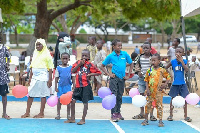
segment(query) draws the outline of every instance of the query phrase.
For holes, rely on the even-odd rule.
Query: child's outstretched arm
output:
[[[171,62],[169,62],[165,67],[165,69],[167,69],[171,66]]]
[[[105,74],[106,75],[111,76],[109,77],[114,78],[115,76],[115,74],[111,74],[105,69],[105,65],[103,63],[100,67],[100,68]]]
[[[91,68],[90,66],[90,72],[92,72],[87,75],[88,77],[92,76],[96,76],[101,75],[101,71],[95,66],[92,64]]]

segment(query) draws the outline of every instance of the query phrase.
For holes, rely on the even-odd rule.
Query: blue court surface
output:
[[[169,133],[199,133],[199,131],[193,128],[185,123],[181,121],[163,121],[165,125],[165,127],[158,127],[158,122],[149,122],[149,125],[145,126],[141,125],[142,120],[126,120],[115,123],[110,121],[111,120],[86,120],[86,124],[82,125],[78,125],[75,123],[64,123],[64,119],[59,120],[51,119],[12,119],[10,120],[0,119],[0,132],[3,133],[68,133],[66,132],[75,133],[119,133],[117,132],[124,133],[132,133],[136,132],[147,133],[160,133],[164,132]],[[80,120],[76,120],[77,123]]]

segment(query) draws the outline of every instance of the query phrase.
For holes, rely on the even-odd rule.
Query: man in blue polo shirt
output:
[[[122,102],[122,96],[124,92],[125,79],[126,80],[129,78],[131,71],[133,68],[132,60],[131,59],[127,52],[123,51],[121,51],[122,47],[122,43],[120,42],[121,41],[116,39],[112,41],[112,46],[114,51],[106,57],[102,64],[101,69],[105,74],[110,76],[110,80],[109,87],[111,90],[114,95],[115,93],[116,99],[116,104],[114,108],[112,109],[111,110],[111,118],[113,122],[117,122],[119,120],[124,120],[120,112],[120,110]],[[109,73],[104,67],[109,64],[112,64],[112,73]],[[130,66],[130,70],[127,76],[125,76],[126,63],[131,64]]]

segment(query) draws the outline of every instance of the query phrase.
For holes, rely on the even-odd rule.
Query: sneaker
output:
[[[121,113],[117,113],[117,116],[119,120],[124,120],[124,117],[122,117]]]
[[[118,117],[117,113],[113,113],[111,117],[111,120],[114,122],[118,122]]]

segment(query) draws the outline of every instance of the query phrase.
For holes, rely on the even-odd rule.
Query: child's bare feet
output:
[[[57,120],[60,120],[61,116],[60,118],[60,115],[58,115],[54,118]]]
[[[69,119],[65,121],[63,122],[65,123],[75,123],[75,120]]]
[[[25,114],[20,117],[22,118],[30,117],[30,114],[25,113]]]
[[[40,114],[34,116],[33,118],[44,118],[44,114],[42,114],[38,113]]]
[[[3,117],[1,118],[4,118],[8,120],[12,119],[10,118],[11,117],[7,115],[7,114],[5,114],[1,116]]]
[[[86,122],[81,119],[77,124],[77,125],[81,125],[86,124],[84,123]]]

